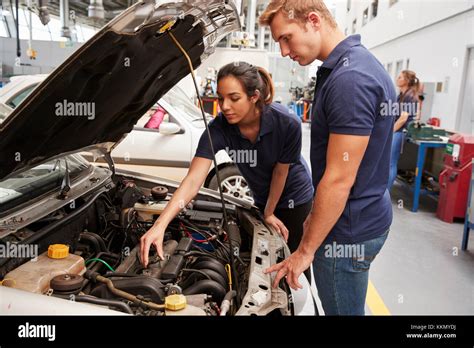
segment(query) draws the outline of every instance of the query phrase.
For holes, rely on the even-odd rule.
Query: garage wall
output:
[[[474,46],[474,11],[470,11],[459,16],[449,19],[386,43],[372,48],[371,52],[386,66],[391,62],[392,66],[390,73],[393,78],[397,76],[396,64],[401,61],[403,70],[407,68],[407,63],[409,59],[409,69],[415,71],[422,82],[437,85],[439,89],[435,89],[432,97],[431,116],[440,118],[442,127],[458,131],[459,124],[458,120],[461,110],[460,98],[462,94],[465,81],[468,48]]]
[[[65,42],[43,41],[33,41],[32,47],[38,52],[36,60],[31,60],[27,57],[26,53],[28,46],[28,41],[24,40],[20,41],[22,55],[21,58],[21,63],[28,64],[23,66],[16,66],[15,62],[16,56],[16,39],[12,38],[0,38],[0,61],[2,69],[0,76],[4,78],[14,75],[48,73],[58,66],[78,48],[82,45],[79,43],[74,43],[67,47]]]
[[[414,70],[425,85],[425,93],[428,90],[422,114],[422,120],[432,117],[440,117],[442,127],[458,131],[469,131],[468,120],[461,121],[461,113],[468,69],[468,49],[474,46],[474,0],[401,0],[395,1],[379,0],[377,16],[373,17],[372,4],[375,0],[336,0],[335,17],[341,29],[349,35],[353,33],[353,21],[356,20],[355,32],[361,35],[363,44],[382,62],[394,80],[400,70],[405,69]],[[365,24],[363,16],[368,8],[368,17]]]

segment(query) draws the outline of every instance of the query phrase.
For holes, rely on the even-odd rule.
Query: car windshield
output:
[[[12,111],[13,110],[4,104],[0,103],[0,125],[3,122]]]
[[[35,89],[38,84],[34,84],[34,85],[29,86],[23,90],[19,93],[15,95],[12,99],[7,102],[8,106],[15,108]]]
[[[181,111],[184,116],[189,118],[192,121],[198,120],[202,120],[202,115],[200,109],[190,100],[182,89],[176,86],[168,91],[162,98],[165,102],[177,109],[179,111]]]
[[[20,173],[10,178],[0,181],[0,213],[33,199],[53,190],[59,190],[61,186],[66,170],[66,159],[71,180],[88,168],[91,165],[79,155],[69,155],[40,165]]]

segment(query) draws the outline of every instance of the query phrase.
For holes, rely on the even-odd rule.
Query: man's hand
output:
[[[141,261],[144,267],[146,268],[148,264],[148,257],[151,244],[156,247],[158,255],[162,260],[164,259],[163,250],[163,241],[165,230],[167,228],[162,228],[161,225],[155,225],[149,229],[140,239],[140,251]]]
[[[285,276],[288,284],[292,289],[296,290],[303,287],[298,281],[299,276],[307,269],[309,268],[313,260],[314,255],[310,254],[305,254],[298,249],[286,259],[283,261],[266,269],[263,273],[268,273],[277,272],[272,286],[275,288],[277,287],[281,279]]]
[[[289,232],[284,223],[273,214],[265,217],[265,221],[268,225],[272,226],[275,230],[281,234],[286,242],[288,241]]]

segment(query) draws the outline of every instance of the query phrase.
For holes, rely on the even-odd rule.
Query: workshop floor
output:
[[[372,264],[365,313],[379,315],[443,315],[474,314],[474,233],[471,233],[468,250],[462,252],[461,245],[463,227],[462,223],[445,223],[435,217],[436,201],[428,197],[421,197],[418,213],[411,212],[412,196],[409,190],[396,183],[391,192],[394,217],[389,237],[381,252]],[[303,124],[303,155],[309,165],[310,131],[310,124]]]

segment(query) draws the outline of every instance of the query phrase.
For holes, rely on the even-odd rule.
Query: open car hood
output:
[[[187,60],[164,29],[168,27],[190,57],[195,69],[214,51],[216,44],[229,33],[240,29],[239,16],[232,1],[187,1],[168,3],[162,1],[144,0],[133,5],[113,20],[82,46],[42,82],[12,113],[0,126],[0,180],[49,160],[74,152],[97,150],[105,154],[109,153],[118,141],[131,131],[138,120],[148,109],[189,72]]]

